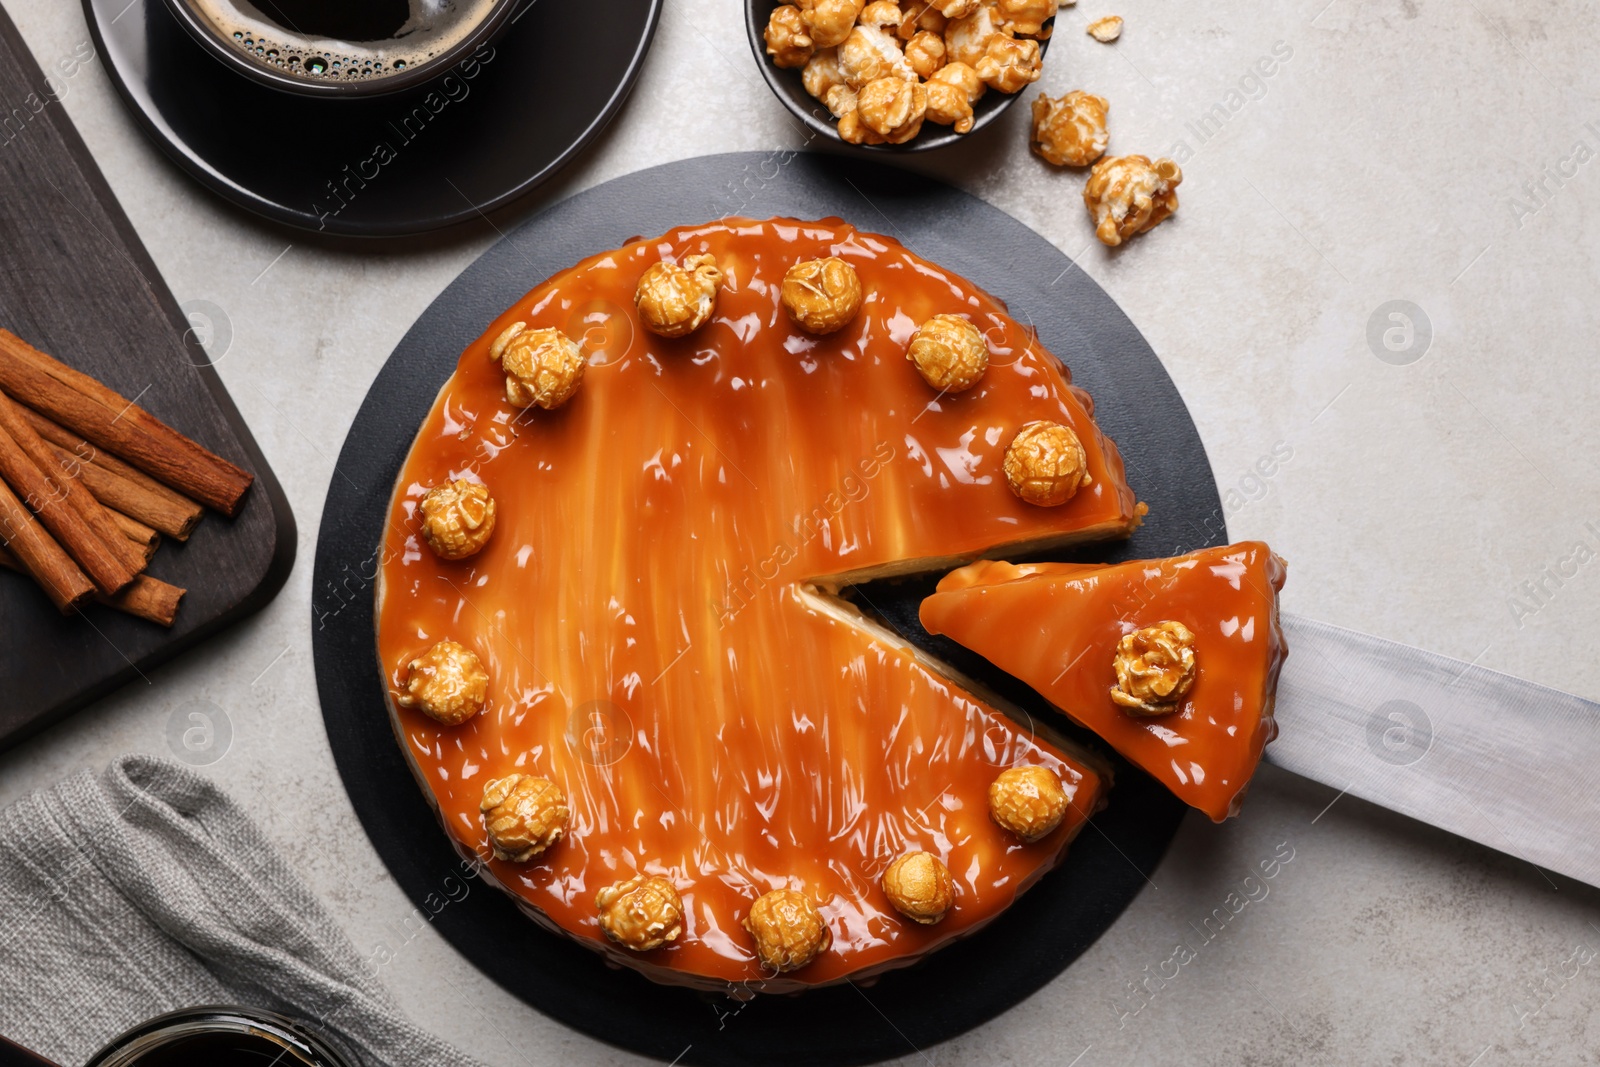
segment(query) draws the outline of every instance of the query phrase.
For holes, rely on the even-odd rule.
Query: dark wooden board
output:
[[[849,984],[741,1005],[723,996],[656,985],[631,970],[612,969],[597,953],[537,927],[502,894],[483,886],[439,909],[437,891],[461,874],[460,861],[393,738],[375,649],[372,574],[394,481],[420,424],[462,352],[500,312],[552,273],[632,238],[725,215],[819,217],[836,214],[868,231],[884,232],[1005,299],[1015,317],[1032,325],[1096,401],[1096,417],[1122,450],[1131,485],[1152,512],[1132,539],[1079,548],[1071,559],[1110,560],[1163,556],[1225,541],[1221,503],[1202,444],[1179,393],[1149,345],[1106,292],[1049,242],[997,209],[953,188],[875,163],[780,151],[708,156],[667,164],[610,181],[555,205],[507,235],[458,277],[414,323],[372,385],[346,439],[322,514],[312,581],[313,644],[319,695],[332,751],[356,813],[396,882],[464,956],[529,1005],[600,1040],[675,1064],[839,1067],[913,1054],[990,1020],[1039,990],[1089,948],[1148,883],[1187,809],[1155,780],[1109,752],[1116,775],[1109,806],[1073,844],[1066,860],[986,928],[908,968],[861,987]],[[927,635],[915,611],[933,578],[862,586],[863,609],[1030,714],[1104,753],[1104,746],[1068,723],[1032,690],[945,638]],[[1065,1005],[1067,1011],[1103,1011],[1097,1003]]]
[[[0,148],[0,323],[35,346],[104,382],[207,447],[257,475],[240,511],[232,520],[210,512],[186,545],[166,538],[148,573],[189,589],[172,630],[95,606],[74,617],[61,617],[28,577],[0,572],[0,749],[131,680],[223,626],[266,605],[288,577],[296,549],[295,524],[286,500],[195,336],[52,90],[65,76],[56,68],[48,80],[5,13],[0,13]]]

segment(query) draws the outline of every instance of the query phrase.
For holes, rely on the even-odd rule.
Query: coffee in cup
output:
[[[231,52],[280,82],[284,79],[310,84],[367,83],[371,90],[380,90],[378,83],[404,75],[473,41],[506,4],[505,0],[177,0],[201,29]]]

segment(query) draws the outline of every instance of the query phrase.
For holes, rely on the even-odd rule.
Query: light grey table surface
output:
[[[1574,0],[1498,5],[1469,0],[1304,0],[1275,4],[1087,0],[1063,12],[1041,85],[1052,92],[1085,87],[1110,98],[1113,152],[1180,153],[1186,175],[1178,217],[1116,253],[1093,243],[1076,173],[1055,172],[1027,152],[1025,104],[951,160],[909,160],[1000,206],[1076,257],[1144,332],[1186,397],[1229,505],[1230,535],[1267,539],[1291,562],[1284,606],[1600,699],[1600,564],[1600,513],[1595,302],[1600,272],[1600,69],[1592,62],[1600,9]],[[1076,965],[1014,1011],[955,1041],[907,1053],[904,1063],[1199,1064],[1498,1064],[1600,1063],[1600,894],[1347,797],[1265,767],[1241,817],[1219,827],[1191,814],[1147,891]],[[329,754],[313,682],[309,607],[313,545],[333,461],[366,388],[412,320],[496,235],[490,230],[412,251],[331,251],[230,209],[180,174],[135,130],[102,69],[92,64],[64,85],[66,107],[179,301],[210,301],[227,314],[233,341],[217,368],[291,499],[300,525],[300,558],[284,592],[262,614],[0,758],[0,804],[126,750],[166,753],[169,717],[194,699],[223,708],[234,734],[227,755],[205,769],[243,799],[361,947],[393,952],[383,976],[418,1021],[494,1065],[633,1061],[534,1012],[480,975],[429,929],[406,926],[411,909],[361,832]],[[704,153],[801,145],[803,138],[754,71],[736,0],[671,0],[634,97],[609,132],[525,211],[640,167]],[[45,66],[88,39],[77,3],[9,0],[6,7]],[[1379,358],[1368,337],[1374,312],[1395,299],[1421,307],[1433,331],[1428,349]],[[1274,879],[1208,943],[1195,933],[1259,862],[1293,851]],[[1201,947],[1173,980],[1132,991],[1186,940]],[[1108,48],[1081,34],[1091,16],[1125,15],[1124,39]],[[1286,56],[1268,79],[1252,73],[1275,48]],[[1262,478],[1255,465],[1275,451],[1293,455]]]

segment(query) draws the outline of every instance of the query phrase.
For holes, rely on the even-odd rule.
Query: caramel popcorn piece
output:
[[[1164,158],[1153,162],[1141,155],[1103,158],[1094,165],[1084,191],[1084,202],[1096,221],[1096,236],[1107,246],[1117,246],[1130,237],[1154,227],[1177,210],[1178,200],[1175,190],[1182,180],[1181,170],[1175,162]]]
[[[663,877],[640,875],[628,880],[617,882],[600,890],[596,897],[600,928],[610,940],[635,952],[651,951],[677,939],[682,932],[683,908],[681,897],[673,884]]]
[[[831,89],[845,85],[845,79],[839,67],[836,48],[817,50],[805,65],[802,72],[802,84],[810,95],[819,100],[825,101]]]
[[[960,62],[949,62],[938,70],[927,82],[928,102],[926,120],[953,127],[956,133],[967,133],[972,129],[974,122],[973,104],[987,89],[971,66]]]
[[[1086,28],[1086,33],[1101,43],[1110,43],[1118,39],[1121,33],[1124,21],[1120,16],[1107,16],[1091,22]]]
[[[1056,166],[1087,166],[1102,156],[1108,143],[1107,115],[1108,103],[1104,98],[1081,91],[1073,91],[1056,100],[1042,93],[1032,101],[1033,129],[1031,144],[1034,152]]]
[[[984,337],[970,321],[955,315],[943,314],[933,316],[918,327],[909,344],[907,355],[929,385],[943,392],[962,392],[974,385],[983,375],[988,365],[988,349]]]
[[[692,255],[685,258],[681,265],[663,261],[652,264],[641,277],[635,293],[635,302],[643,325],[652,332],[666,338],[678,338],[693,332],[709,320],[714,310],[716,294],[723,278],[714,255]]]
[[[996,23],[994,7],[989,2],[975,6],[968,14],[953,18],[946,28],[944,36],[947,49],[947,61],[964,63],[975,68],[986,53],[992,41],[1010,36]]]
[[[927,852],[917,851],[903,854],[895,859],[882,876],[881,887],[892,906],[904,916],[920,924],[929,925],[938,923],[955,903],[953,883],[948,867],[937,857]]]
[[[836,256],[798,262],[788,269],[781,284],[780,301],[791,319],[806,332],[819,335],[833,333],[847,325],[857,314],[863,301],[863,290],[855,268]]]
[[[1002,465],[1011,490],[1022,500],[1040,506],[1057,506],[1070,500],[1081,487],[1090,483],[1085,453],[1080,440],[1070,427],[1050,421],[1034,421],[1022,426],[1008,447]]]
[[[754,939],[757,956],[765,967],[781,973],[796,970],[808,964],[832,944],[832,936],[815,904],[806,895],[787,889],[778,889],[759,896],[752,905],[744,925]]]
[[[791,4],[785,4],[774,8],[764,32],[766,51],[778,68],[801,68],[810,60],[815,51],[815,44],[809,33],[809,29],[799,8]]]
[[[422,537],[434,553],[442,559],[457,560],[469,557],[481,550],[488,541],[494,529],[497,506],[484,485],[463,479],[455,479],[430,489],[420,501]]]
[[[925,0],[903,0],[901,5],[902,15],[901,21],[897,29],[897,36],[904,40],[911,40],[918,32],[931,32],[941,37],[948,23],[948,18],[936,5]]]
[[[480,807],[494,855],[501,860],[518,863],[526,862],[561,840],[571,814],[562,791],[550,779],[515,773],[486,783]]]
[[[916,80],[915,72],[905,58],[897,40],[879,28],[867,26],[857,26],[839,47],[837,52],[839,68],[847,84],[858,91],[873,81],[891,77],[912,81]]]
[[[548,410],[560,407],[577,391],[587,365],[577,344],[555,328],[528,329],[525,323],[517,322],[508,327],[490,344],[489,357],[501,363],[506,375],[505,396],[508,403],[524,408],[535,406]]]
[[[802,5],[804,20],[816,48],[829,48],[842,44],[851,33],[863,8],[863,0],[803,0]]]
[[[913,138],[921,129],[927,108],[927,90],[922,84],[893,77],[887,77],[870,82],[858,93],[858,112],[860,121],[890,144],[901,144]]]
[[[858,109],[855,105],[857,96],[851,91],[848,98],[849,108],[839,115],[838,132],[842,141],[852,144],[885,144],[885,138],[872,129],[862,120]],[[844,103],[845,99],[841,92],[835,99]]]
[[[859,125],[861,119],[858,113],[859,95],[847,85],[841,84],[830,89],[826,95],[824,102],[834,116],[842,121],[849,118],[852,124]],[[881,136],[872,143],[881,143]]]
[[[1025,842],[1032,843],[1048,835],[1060,825],[1068,809],[1068,799],[1058,776],[1047,768],[1035,766],[1020,766],[1006,769],[990,785],[988,798],[991,817],[996,824]]]
[[[858,25],[887,30],[891,28],[897,33],[903,15],[896,0],[873,0],[862,9],[857,19]]]
[[[919,77],[929,78],[945,64],[946,47],[941,35],[929,31],[920,31],[906,43],[904,54],[908,63]]]
[[[956,19],[968,16],[976,12],[984,0],[933,0],[931,6],[947,19]]]
[[[1047,39],[1051,32],[1044,24],[1056,15],[1059,4],[1058,0],[996,0],[997,18],[998,24],[1018,35]]]
[[[488,675],[479,658],[472,650],[447,638],[438,642],[421,655],[407,663],[407,676],[395,703],[406,708],[415,708],[444,725],[459,725],[483,711],[487,697]]]
[[[984,54],[973,67],[986,85],[1008,94],[1017,92],[1040,78],[1042,69],[1042,55],[1037,40],[999,36],[991,40]]]
[[[1117,683],[1110,691],[1111,699],[1130,714],[1143,717],[1165,715],[1177,710],[1183,698],[1191,689],[1196,675],[1195,635],[1179,621],[1164,621],[1125,635],[1120,642],[1113,663]]]

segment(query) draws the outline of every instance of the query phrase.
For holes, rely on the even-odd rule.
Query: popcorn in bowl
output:
[[[800,68],[803,88],[831,112],[840,138],[849,144],[910,144],[922,130],[925,120],[967,134],[977,125],[973,106],[988,87],[1011,96],[1039,78],[1042,64],[1041,41],[1047,40],[1060,0],[797,0],[773,7],[762,34],[767,59],[780,69]]]

